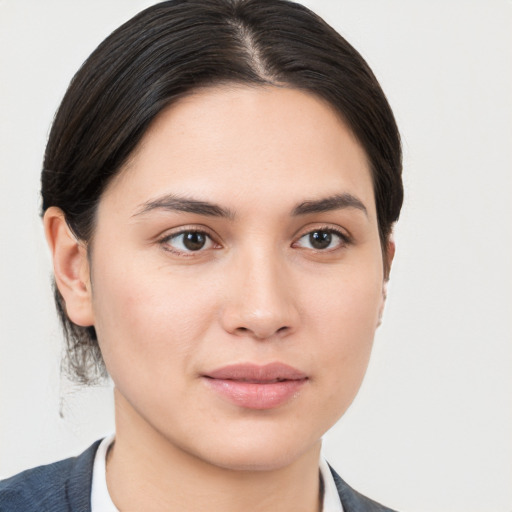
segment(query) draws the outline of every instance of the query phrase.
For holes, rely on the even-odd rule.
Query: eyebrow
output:
[[[192,213],[205,216],[220,217],[232,219],[235,215],[232,211],[210,202],[177,196],[173,194],[166,194],[166,195],[144,203],[138,211],[133,216],[142,215],[155,210],[162,210],[183,212]]]
[[[360,210],[368,216],[367,208],[365,206],[362,201],[355,196],[349,193],[345,193],[341,194],[337,194],[329,197],[316,200],[311,200],[303,202],[296,206],[293,211],[293,215],[296,216],[304,215],[314,213],[319,213],[342,209],[352,208]]]
[[[210,202],[190,198],[182,197],[172,194],[167,194],[153,200],[143,203],[141,207],[133,216],[139,216],[155,210],[160,210],[184,212],[213,217],[218,217],[231,219],[235,219],[235,212]],[[316,200],[311,200],[305,201],[297,205],[292,211],[292,216],[300,216],[315,213],[319,213],[342,209],[353,208],[360,210],[368,216],[367,209],[360,199],[353,195],[348,193],[343,193]]]

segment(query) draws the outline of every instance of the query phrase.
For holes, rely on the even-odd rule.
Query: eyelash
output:
[[[166,235],[157,242],[167,251],[183,257],[194,257],[195,253],[201,253],[208,249],[216,249],[221,247],[207,230],[194,228],[181,229],[180,231]],[[352,238],[348,235],[340,230],[329,226],[321,226],[307,231],[300,235],[291,245],[292,247],[301,248],[297,246],[299,241],[306,237],[318,232],[326,233],[330,235],[334,235],[341,240],[337,247],[325,249],[303,248],[317,253],[330,253],[352,244]],[[195,234],[204,235],[207,240],[205,244],[217,245],[217,247],[209,247],[205,250],[202,246],[196,250],[180,250],[170,245],[170,241],[176,240],[180,237],[189,234]]]

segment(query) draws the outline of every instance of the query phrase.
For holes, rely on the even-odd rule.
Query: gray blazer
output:
[[[93,466],[95,454],[100,441],[96,442],[80,455],[51,464],[37,467],[23,472],[0,482],[0,512],[91,512],[91,491]],[[395,512],[365,497],[347,485],[332,468],[331,468],[345,512]]]

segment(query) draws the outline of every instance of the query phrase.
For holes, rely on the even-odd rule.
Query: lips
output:
[[[307,375],[297,369],[285,364],[276,362],[265,365],[245,364],[230,365],[214,370],[202,376],[206,385],[222,398],[238,406],[250,409],[272,409],[283,405],[298,395],[308,379]]]

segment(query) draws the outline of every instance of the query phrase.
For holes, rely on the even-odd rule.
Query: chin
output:
[[[212,445],[206,446],[196,446],[195,455],[213,466],[236,471],[271,471],[280,469],[288,466],[302,457],[306,453],[313,451],[319,453],[321,443],[321,439],[310,440],[302,439],[290,433],[265,431],[263,435],[260,433],[250,436],[247,431],[244,435],[235,436],[231,435],[223,436],[217,436]]]
[[[218,453],[213,456],[208,462],[217,467],[233,471],[249,471],[253,472],[274,471],[279,470],[290,465],[300,457],[301,453],[289,452],[277,452],[274,450],[267,450],[269,453],[262,453],[262,451],[250,450],[235,452],[235,448],[231,447],[231,453],[222,454]]]

